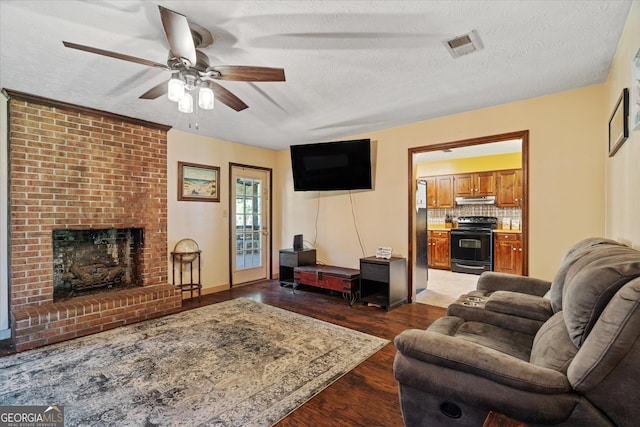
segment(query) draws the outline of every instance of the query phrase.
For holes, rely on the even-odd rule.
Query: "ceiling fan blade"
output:
[[[220,65],[222,66],[213,66],[208,68],[207,71],[215,71],[221,74],[219,77],[212,77],[218,80],[237,81],[260,82],[270,82],[285,81],[284,69],[264,67],[246,66]]]
[[[152,88],[150,89],[139,97],[141,99],[155,99],[166,94],[168,89],[167,83],[166,81],[158,84]]]
[[[70,48],[97,54],[122,60],[136,63],[152,67],[156,67],[168,70],[170,69],[166,65],[155,62],[148,60],[127,55],[87,46],[65,41],[63,41],[64,46]]]
[[[191,66],[195,66],[197,62],[196,50],[191,30],[187,18],[183,15],[158,5],[160,12],[164,31],[172,53],[176,58],[186,58],[191,64]]]
[[[236,111],[241,111],[249,107],[245,103],[227,89],[216,83],[211,81],[206,82],[213,91],[217,100],[228,106]]]

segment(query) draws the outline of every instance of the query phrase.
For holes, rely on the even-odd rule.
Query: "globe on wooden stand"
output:
[[[171,252],[173,265],[172,278],[173,284],[180,287],[182,293],[186,292],[190,292],[190,299],[193,299],[194,291],[197,292],[199,303],[201,299],[201,290],[202,288],[201,279],[200,258],[201,252],[198,245],[193,239],[186,238],[179,241],[175,246],[173,252]],[[183,272],[186,267],[190,272],[189,282],[185,282]],[[194,273],[193,265],[197,260],[197,275],[198,281],[194,283]],[[176,282],[175,272],[177,267],[179,270],[179,283]]]

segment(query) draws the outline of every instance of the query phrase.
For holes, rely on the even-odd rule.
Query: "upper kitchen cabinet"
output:
[[[454,176],[454,191],[455,197],[471,197],[492,196],[496,195],[496,174],[492,171],[487,172],[480,172],[464,174],[458,174]]]
[[[436,176],[425,178],[427,186],[427,208],[450,208],[454,207],[453,186],[454,179],[452,175],[444,175],[442,176]]]
[[[499,207],[521,207],[523,194],[522,187],[522,169],[513,169],[511,170],[505,170],[496,172],[497,188],[496,202]]]

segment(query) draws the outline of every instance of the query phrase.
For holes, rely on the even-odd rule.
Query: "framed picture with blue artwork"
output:
[[[220,202],[220,197],[219,190],[220,168],[215,166],[210,166],[185,162],[178,162],[178,201],[185,201]]]

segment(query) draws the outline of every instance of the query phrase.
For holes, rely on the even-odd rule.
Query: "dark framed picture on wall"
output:
[[[184,162],[178,162],[178,201],[185,201],[220,202],[219,187],[220,168],[215,166],[210,166]]]
[[[617,102],[609,121],[609,157],[613,156],[618,151],[629,135],[628,119],[629,113],[629,90],[624,88]]]

